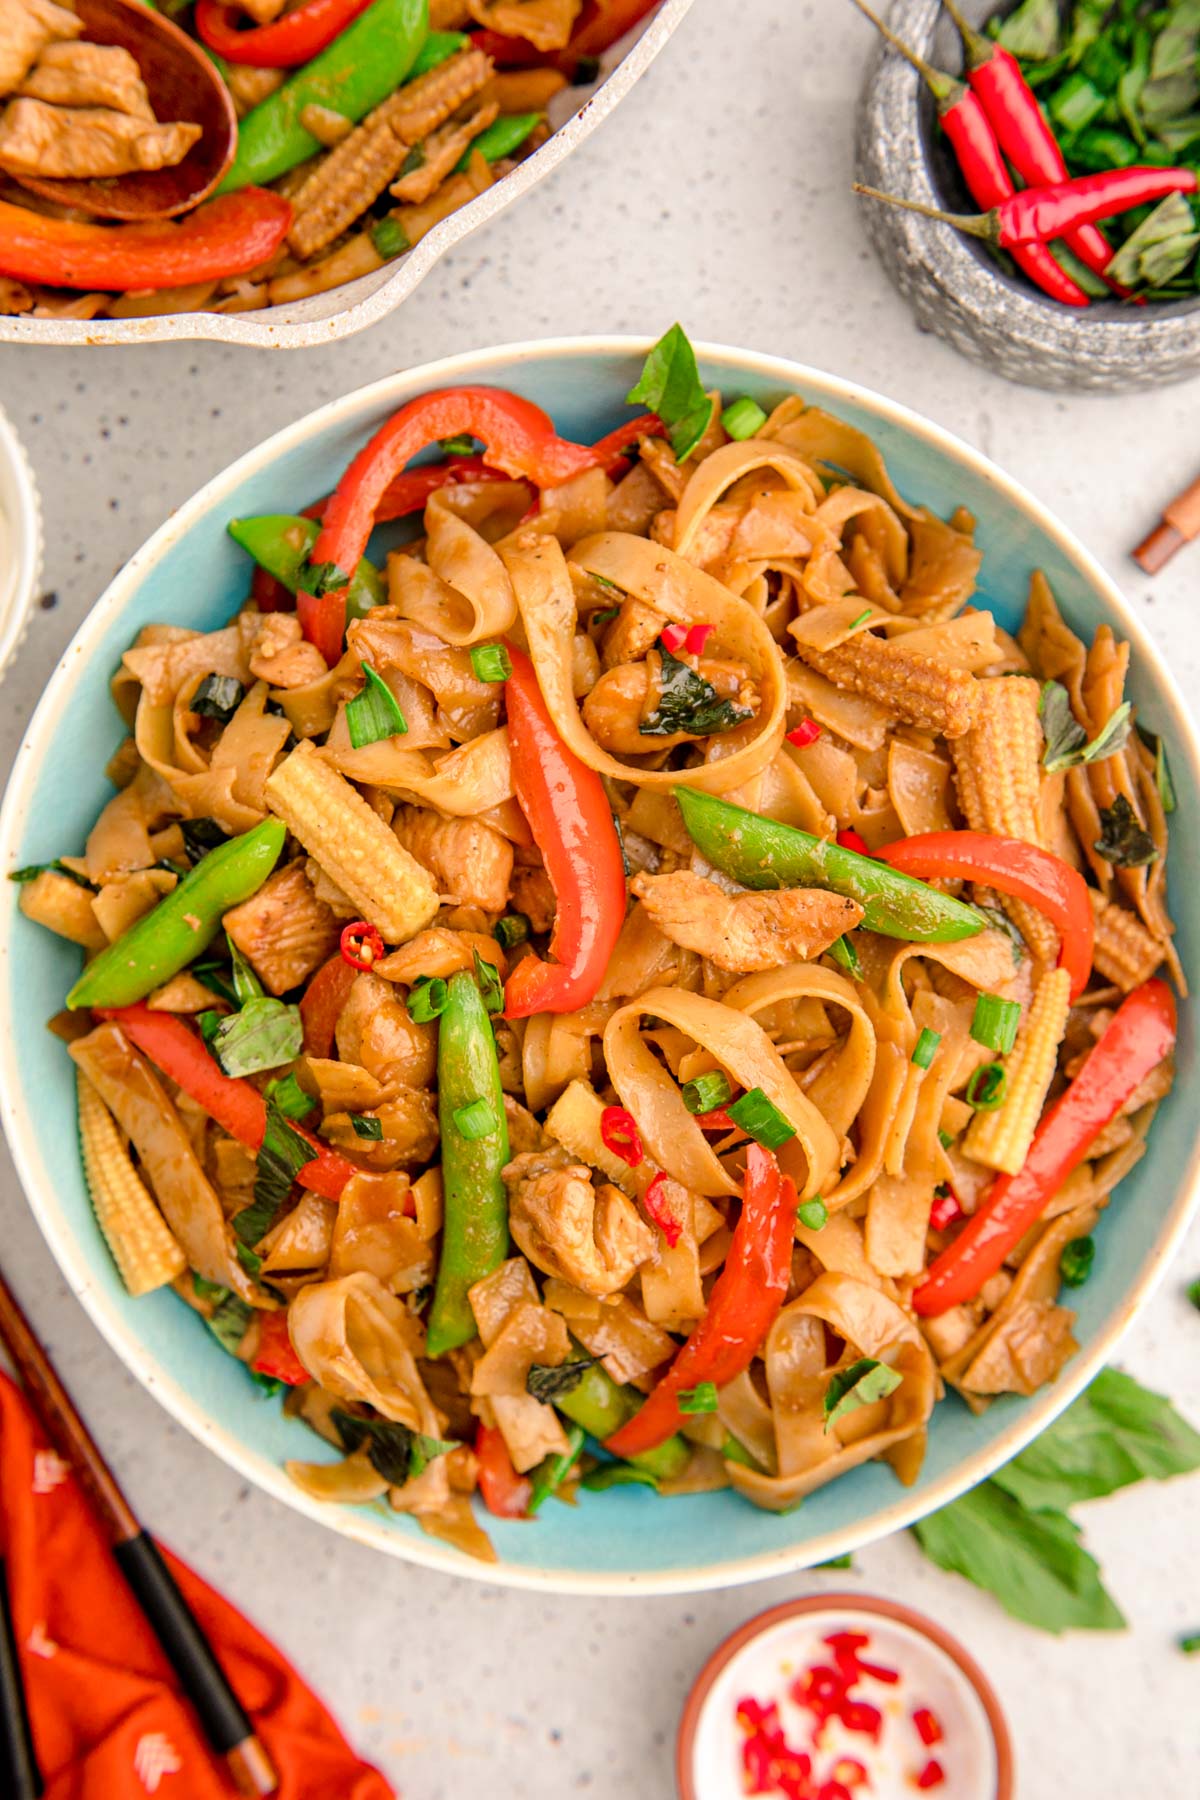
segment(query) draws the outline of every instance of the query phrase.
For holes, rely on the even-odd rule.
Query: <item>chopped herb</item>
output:
[[[29,865],[11,872],[7,878],[15,883],[24,884],[32,881],[42,874],[47,872],[57,874],[92,892],[97,891],[95,884],[76,871],[64,865],[61,860],[57,859],[49,863],[37,865]]]
[[[441,439],[438,447],[443,458],[450,457],[473,456],[477,449],[477,440],[469,432]]]
[[[211,851],[229,840],[229,836],[212,817],[180,821],[180,828],[184,841],[185,850],[191,862],[196,863]]]
[[[452,1115],[454,1126],[462,1137],[469,1142],[480,1140],[496,1129],[497,1122],[492,1104],[486,1098],[477,1098],[464,1105],[455,1109]]]
[[[503,645],[495,644],[471,646],[469,653],[472,668],[476,678],[482,682],[495,683],[506,681],[512,674],[511,658]]]
[[[1200,1311],[1200,1278],[1189,1284],[1187,1291],[1187,1297],[1193,1307]]]
[[[951,1147],[955,1140],[954,1135],[943,1129],[939,1129],[938,1134],[939,1143],[943,1149],[947,1149]]]
[[[441,1015],[447,1003],[448,993],[446,980],[440,977],[419,977],[410,989],[406,1002],[410,1018],[416,1023],[428,1023]]]
[[[192,964],[191,973],[205,986],[235,1007],[239,1004],[238,997],[231,980],[231,972],[225,964],[214,959]]]
[[[330,562],[316,564],[305,562],[298,571],[298,586],[306,593],[315,598],[343,590],[350,585],[350,576],[335,564]]]
[[[1200,1652],[1200,1633],[1195,1633],[1182,1636],[1179,1640],[1179,1648],[1182,1653],[1189,1656]]]
[[[249,1001],[263,996],[264,990],[250,963],[235,943],[230,938],[229,943],[231,961],[233,986],[238,1005],[244,1005]]]
[[[282,1391],[286,1385],[281,1379],[267,1375],[258,1370],[251,1368],[247,1368],[247,1373],[262,1398],[269,1398]]]
[[[988,993],[980,993],[976,999],[971,1027],[971,1036],[975,1041],[1000,1054],[1006,1054],[1012,1050],[1016,1038],[1022,1009],[1019,1002]]]
[[[378,1418],[365,1418],[334,1408],[329,1416],[341,1440],[343,1448],[349,1455],[366,1446],[370,1463],[390,1486],[403,1486],[410,1477],[420,1473],[435,1457],[457,1448],[456,1444],[413,1431],[401,1423]]]
[[[1087,1280],[1091,1272],[1095,1257],[1096,1247],[1093,1237],[1085,1236],[1070,1241],[1062,1250],[1059,1261],[1060,1274],[1064,1283],[1072,1288],[1082,1286]]]
[[[585,1473],[581,1479],[581,1486],[590,1491],[605,1491],[611,1488],[624,1485],[645,1485],[657,1491],[658,1485],[656,1478],[647,1471],[626,1462],[612,1461],[602,1463]]]
[[[1100,760],[1116,753],[1124,747],[1132,728],[1132,706],[1126,701],[1116,708],[1095,738],[1089,742],[1084,728],[1075,720],[1068,691],[1057,681],[1045,681],[1041,690],[1039,709],[1046,745],[1042,760],[1047,772],[1054,773]]]
[[[731,1099],[732,1089],[728,1080],[721,1071],[708,1071],[683,1084],[681,1093],[686,1110],[692,1114],[704,1114],[723,1106]]]
[[[606,624],[619,616],[620,608],[615,606],[593,612],[590,616],[590,624],[595,625]]]
[[[596,1357],[590,1356],[553,1366],[535,1363],[531,1365],[526,1378],[526,1390],[535,1399],[544,1403],[551,1403],[573,1392],[579,1385],[586,1373],[597,1361]]]
[[[221,1020],[208,1042],[223,1073],[235,1078],[278,1067],[291,1062],[300,1055],[303,1045],[303,1027],[298,1007],[273,998],[262,997],[249,1000],[240,1011]]]
[[[350,1113],[350,1119],[353,1130],[356,1136],[364,1140],[379,1141],[383,1139],[383,1129],[381,1120],[377,1118],[372,1118],[356,1113]]]
[[[210,1049],[216,1034],[224,1021],[225,1015],[214,1009],[207,1009],[196,1015],[196,1023],[203,1041]]]
[[[227,1290],[219,1290],[223,1296],[215,1305],[212,1313],[204,1322],[223,1349],[235,1356],[253,1316],[253,1309],[242,1298]]]
[[[486,1012],[490,1015],[496,1015],[504,1011],[504,995],[503,986],[496,965],[481,957],[478,950],[473,950],[475,980],[480,990]]]
[[[868,607],[851,621],[848,629],[853,632],[871,619],[873,610],[872,608]]]
[[[1165,815],[1170,815],[1175,812],[1177,804],[1174,787],[1170,772],[1164,741],[1160,736],[1155,748],[1155,774],[1156,784]]]
[[[828,1384],[824,1398],[825,1431],[829,1431],[836,1422],[859,1407],[877,1402],[887,1397],[900,1386],[903,1378],[900,1372],[875,1359],[867,1357],[860,1359],[834,1375]]]
[[[316,1099],[302,1089],[294,1073],[272,1083],[271,1090],[275,1105],[285,1118],[298,1121],[306,1118],[317,1104]]]
[[[413,173],[424,167],[426,160],[426,152],[423,144],[417,143],[411,147],[401,166],[400,177]]]
[[[234,1246],[236,1257],[247,1274],[256,1279],[260,1274],[264,1258],[247,1245],[239,1241]]]
[[[676,1397],[680,1413],[687,1415],[714,1414],[718,1410],[719,1399],[716,1384],[711,1381],[703,1381],[692,1388],[679,1390]]]
[[[386,261],[410,249],[410,241],[403,227],[395,217],[387,216],[375,223],[371,229],[372,243],[377,253]]]
[[[380,740],[407,733],[407,724],[400,707],[388,686],[371,666],[363,660],[360,664],[366,679],[366,686],[345,705],[345,718],[353,749],[360,749]]]
[[[648,355],[639,380],[626,397],[629,404],[643,404],[659,416],[667,430],[675,457],[681,464],[695,450],[711,421],[714,403],[705,390],[699,375],[694,350],[681,326],[675,323],[661,338]]]
[[[861,966],[855,945],[849,935],[842,935],[830,945],[828,953],[855,981],[861,979]]]
[[[1005,912],[1001,909],[975,903],[975,910],[983,916],[991,929],[997,930],[1009,937],[1013,947],[1013,964],[1020,964],[1026,947],[1023,935]]]
[[[800,1205],[797,1211],[797,1221],[806,1229],[816,1231],[823,1229],[828,1220],[828,1209],[822,1197],[818,1194]]]
[[[736,441],[743,441],[753,437],[767,421],[767,415],[761,406],[750,397],[742,396],[730,404],[721,414],[721,424],[728,435]]]
[[[941,1034],[929,1028],[922,1028],[912,1054],[911,1061],[917,1066],[926,1070],[930,1067],[941,1041]]]
[[[527,916],[519,913],[505,914],[498,919],[493,929],[493,936],[503,949],[507,950],[528,939],[531,933],[530,921]]]
[[[313,1157],[312,1147],[292,1126],[279,1101],[279,1084],[271,1083],[265,1091],[266,1126],[262,1145],[258,1153],[253,1201],[232,1217],[233,1231],[242,1244],[253,1247],[268,1233],[299,1172]],[[291,1104],[290,1094],[285,1094],[284,1105]]]
[[[200,682],[188,703],[188,710],[196,715],[213,718],[222,722],[228,722],[243,700],[245,691],[243,684],[234,677],[214,674],[208,674]]]
[[[984,1111],[995,1110],[1002,1105],[1006,1096],[1007,1082],[1005,1071],[1001,1065],[993,1062],[984,1065],[974,1071],[967,1084],[966,1097],[969,1104],[977,1110]]]
[[[1110,808],[1099,808],[1101,835],[1094,845],[1096,852],[1115,867],[1141,867],[1155,860],[1159,855],[1152,838],[1140,823],[1128,798],[1119,793]]]
[[[547,1457],[532,1475],[532,1490],[526,1511],[526,1516],[535,1516],[546,1499],[557,1491],[582,1453],[587,1436],[579,1425],[572,1425],[567,1434],[567,1450],[563,1453]]]
[[[796,1135],[796,1130],[760,1087],[754,1087],[727,1108],[728,1116],[732,1122],[767,1149],[775,1150]]]
[[[738,708],[731,699],[722,699],[707,679],[660,644],[660,691],[658,706],[640,722],[639,731],[644,736],[666,736],[681,732],[698,737],[729,731],[752,716],[750,710]]]
[[[193,1290],[198,1298],[219,1303],[230,1291],[221,1284],[209,1280],[192,1271]]]

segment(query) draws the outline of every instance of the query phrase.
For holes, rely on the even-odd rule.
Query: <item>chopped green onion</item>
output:
[[[407,733],[407,722],[394,696],[383,680],[367,662],[360,662],[366,681],[365,688],[346,704],[345,717],[353,749],[360,749],[380,740]]]
[[[1064,1283],[1072,1288],[1082,1286],[1090,1275],[1095,1256],[1095,1243],[1092,1237],[1086,1236],[1069,1241],[1060,1254],[1059,1269]]]
[[[707,1113],[725,1105],[732,1097],[732,1087],[721,1071],[708,1071],[684,1084],[681,1091],[684,1104],[689,1113],[696,1114]]]
[[[977,996],[971,1027],[971,1038],[997,1053],[1006,1054],[1012,1050],[1016,1038],[1022,1008],[1018,1002],[987,993],[982,993]]]
[[[1155,772],[1157,786],[1164,813],[1168,815],[1175,813],[1177,803],[1174,787],[1169,768],[1164,742],[1161,737],[1157,741]]]
[[[721,424],[728,435],[739,442],[753,437],[767,421],[767,414],[758,403],[748,396],[742,396],[730,404],[721,414]]]
[[[776,1149],[796,1135],[796,1129],[788,1121],[760,1087],[754,1087],[727,1109],[730,1120],[756,1141],[768,1149]]]
[[[469,653],[473,671],[477,679],[483,682],[495,683],[507,680],[512,674],[511,660],[505,647],[496,643],[470,647]]]
[[[955,1140],[954,1135],[943,1129],[939,1129],[938,1136],[939,1143],[943,1149],[947,1149],[951,1147]]]
[[[524,143],[545,116],[540,111],[527,113],[502,115],[469,143],[455,167],[457,173],[466,170],[473,156],[479,152],[488,163],[493,163],[511,155]]]
[[[405,229],[396,218],[389,216],[376,222],[371,230],[372,243],[377,253],[386,261],[408,250],[411,246]]]
[[[851,621],[848,630],[853,631],[872,618],[873,609],[869,607]]]
[[[492,1105],[487,1099],[478,1098],[454,1110],[452,1116],[453,1122],[461,1137],[468,1141],[475,1141],[483,1138],[496,1129],[496,1118]]]
[[[718,1391],[715,1383],[711,1381],[704,1381],[692,1388],[680,1390],[676,1397],[680,1412],[686,1415],[710,1414],[716,1412],[718,1407]]]
[[[503,949],[509,949],[529,938],[531,931],[530,921],[527,916],[519,913],[510,913],[498,919],[493,929],[493,936]]]
[[[381,1120],[351,1113],[350,1118],[351,1124],[356,1136],[365,1140],[380,1141],[383,1137],[383,1129]]]
[[[941,1033],[923,1027],[920,1033],[911,1057],[912,1064],[927,1070],[931,1065],[941,1040]]]
[[[419,977],[408,994],[406,1005],[411,1019],[416,1023],[428,1023],[440,1016],[447,1003],[448,991],[445,979],[438,977]]]
[[[994,1110],[1001,1106],[1006,1096],[1006,1073],[999,1063],[989,1063],[975,1070],[967,1084],[966,1097],[969,1104],[977,1110],[987,1111]]]
[[[828,1218],[828,1209],[822,1197],[818,1194],[800,1205],[797,1212],[797,1221],[808,1230],[819,1231],[826,1225]]]
[[[614,606],[593,612],[590,616],[590,624],[595,625],[606,624],[619,616],[620,607]]]
[[[861,967],[856,949],[849,936],[843,935],[830,946],[829,953],[838,964],[842,967],[855,979],[861,979]]]
[[[490,1015],[502,1013],[504,1005],[503,986],[495,965],[480,956],[476,949],[473,953],[475,979],[480,990],[486,1012]]]

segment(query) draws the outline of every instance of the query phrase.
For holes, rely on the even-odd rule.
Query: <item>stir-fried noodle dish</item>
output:
[[[936,1404],[952,1387],[973,1410],[1053,1381],[1076,1349],[1070,1295],[1104,1245],[1103,1214],[1171,1085],[1178,967],[1165,898],[1170,779],[1161,745],[1123,698],[1130,652],[1106,624],[1081,642],[1037,572],[1015,638],[973,599],[982,561],[966,511],[945,519],[901,496],[871,438],[794,394],[774,405],[705,393],[678,327],[656,347],[631,398],[650,408],[594,446],[563,439],[539,407],[495,388],[442,390],[404,405],[310,511],[229,523],[255,561],[250,599],[218,630],[148,625],[125,654],[112,693],[128,732],[108,767],[115,789],[81,850],[18,874],[25,915],[84,947],[86,965],[55,1022],[76,1066],[83,1161],[99,1226],[131,1294],[171,1285],[246,1369],[342,1454],[288,1468],[310,1497],[389,1505],[478,1557],[494,1554],[469,1497],[504,1518],[628,1482],[671,1495],[725,1487],[778,1513],[870,1458],[915,1481]],[[385,569],[365,558],[374,525],[404,518]]]

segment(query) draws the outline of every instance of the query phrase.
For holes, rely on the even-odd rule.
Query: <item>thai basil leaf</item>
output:
[[[526,1389],[531,1396],[544,1403],[552,1403],[562,1397],[568,1395],[577,1388],[589,1368],[593,1366],[597,1359],[591,1356],[564,1363],[555,1367],[538,1364],[531,1365],[526,1380]]]
[[[262,985],[248,960],[236,944],[229,938],[233,985],[238,1004],[243,1006],[250,1000],[262,997],[264,993]]]
[[[1117,752],[1124,747],[1132,727],[1130,703],[1126,702],[1117,707],[1094,739],[1089,742],[1085,730],[1074,717],[1068,692],[1059,682],[1048,681],[1043,684],[1039,701],[1039,709],[1045,741],[1043,765],[1050,774],[1099,760]]]
[[[693,452],[710,424],[714,403],[705,391],[699,375],[694,350],[680,325],[675,324],[661,338],[648,355],[638,382],[626,397],[630,404],[643,404],[658,414],[667,430],[676,460],[681,463]]]
[[[57,859],[49,863],[37,865],[29,865],[10,872],[8,879],[21,885],[33,881],[40,875],[47,872],[58,874],[92,892],[98,891],[93,883],[86,877],[66,866]]]
[[[330,1415],[346,1452],[350,1454],[365,1446],[373,1467],[392,1486],[402,1486],[409,1478],[422,1472],[434,1458],[457,1448],[456,1444],[413,1431],[402,1424],[377,1418],[367,1419],[334,1408]]]
[[[383,1127],[380,1119],[367,1117],[359,1114],[351,1114],[350,1119],[355,1135],[364,1140],[378,1141],[383,1139]]]
[[[195,714],[227,723],[242,702],[245,690],[243,684],[234,677],[214,674],[209,674],[202,679],[188,703],[188,710]]]
[[[211,818],[179,821],[186,852],[191,862],[196,863],[211,851],[229,840],[229,835]]]
[[[1116,867],[1141,867],[1156,859],[1158,852],[1152,839],[1141,825],[1128,799],[1122,794],[1117,796],[1111,808],[1100,808],[1101,837],[1096,841],[1094,847],[1098,854]]]
[[[242,1298],[227,1290],[222,1290],[224,1297],[217,1302],[212,1313],[205,1321],[212,1334],[228,1353],[236,1355],[253,1315],[253,1309]]]
[[[290,1124],[276,1097],[273,1087],[266,1089],[266,1126],[262,1145],[258,1154],[253,1201],[232,1217],[233,1231],[242,1243],[251,1247],[261,1241],[271,1227],[299,1172],[313,1157],[312,1147]]]
[[[828,1385],[824,1398],[824,1415],[826,1432],[842,1417],[861,1406],[874,1403],[888,1396],[898,1388],[904,1378],[898,1371],[872,1358],[862,1358],[834,1375]]]
[[[731,730],[751,716],[750,711],[738,708],[730,699],[722,699],[710,682],[660,645],[660,698],[657,706],[639,725],[641,735],[665,736],[682,731],[694,736],[705,736]]]
[[[222,1020],[212,1037],[211,1048],[223,1073],[231,1077],[241,1077],[292,1062],[301,1052],[303,1045],[303,1027],[298,1007],[273,998],[257,997],[247,1001],[240,1011]]]

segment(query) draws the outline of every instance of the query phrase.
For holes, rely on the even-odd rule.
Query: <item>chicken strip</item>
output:
[[[53,4],[53,0],[0,0],[0,97],[18,89],[45,48],[55,41],[77,38],[83,31],[82,21],[66,8]]]
[[[116,45],[61,41],[48,45],[20,88],[21,95],[59,106],[80,107],[104,107],[152,122],[154,115],[137,61],[129,51]]]
[[[12,174],[48,178],[104,178],[174,166],[181,162],[201,135],[201,125],[189,122],[162,124],[101,107],[63,108],[36,99],[20,98],[12,101],[0,116],[0,167]]]
[[[509,884],[513,868],[513,850],[510,841],[488,824],[473,818],[444,818],[427,808],[404,806],[398,810],[392,826],[401,844],[432,873],[440,892],[464,904],[490,912],[502,912],[507,905]]]
[[[337,949],[340,927],[337,919],[308,882],[303,863],[296,860],[273,874],[251,898],[224,914],[224,924],[228,936],[246,956],[270,993],[278,996],[299,985]]]
[[[638,875],[631,884],[659,931],[681,947],[698,952],[721,969],[741,973],[770,969],[819,956],[845,932],[860,924],[864,909],[852,899],[818,889],[789,889],[776,892],[727,894],[712,881],[686,870],[658,876]]]
[[[511,1235],[520,1249],[542,1272],[565,1280],[586,1293],[601,1298],[619,1291],[655,1252],[655,1237],[633,1204],[619,1189],[606,1184],[596,1188],[586,1165],[558,1166],[557,1156],[552,1152],[533,1152],[517,1157],[503,1172],[509,1194]]]

